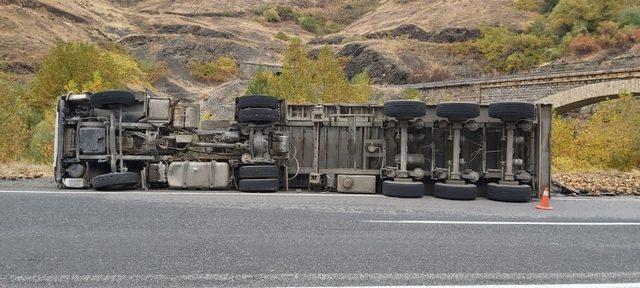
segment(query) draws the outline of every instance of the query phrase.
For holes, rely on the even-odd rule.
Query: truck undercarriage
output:
[[[127,91],[105,91],[96,93],[70,94],[60,98],[57,112],[55,150],[55,179],[60,188],[90,188],[108,190],[132,188],[151,189],[235,189],[248,192],[271,192],[293,188],[335,191],[345,193],[378,193],[398,197],[420,197],[431,194],[439,198],[469,200],[481,196],[503,201],[527,201],[550,185],[550,152],[551,106],[519,102],[503,102],[487,105],[459,102],[428,105],[418,101],[394,100],[381,105],[369,104],[290,104],[269,96],[254,95],[237,98],[234,121],[200,121],[199,105]]]

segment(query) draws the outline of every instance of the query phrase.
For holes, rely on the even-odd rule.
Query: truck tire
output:
[[[489,117],[503,120],[504,121],[516,121],[526,119],[533,119],[535,114],[535,105],[531,103],[525,102],[499,102],[497,103],[490,104],[488,109]]]
[[[107,91],[100,92],[90,95],[90,106],[93,108],[107,108],[112,105],[121,105],[128,106],[136,103],[135,95],[131,91],[117,90],[113,90]]]
[[[419,198],[424,196],[424,183],[420,182],[399,182],[387,180],[382,183],[382,194],[386,196],[404,198]]]
[[[240,179],[238,185],[238,190],[245,192],[277,192],[279,189],[279,179]]]
[[[262,108],[279,109],[280,103],[278,99],[274,97],[265,95],[248,95],[246,96],[242,96],[237,98],[236,106],[238,109],[251,108]]]
[[[439,183],[435,183],[433,193],[434,196],[438,198],[456,200],[474,200],[477,195],[477,186],[473,184],[457,184]]]
[[[267,108],[246,108],[238,111],[237,118],[238,123],[258,123],[263,124],[277,122],[280,117],[278,110]]]
[[[426,113],[427,108],[425,103],[417,101],[405,100],[391,100],[384,103],[384,115],[400,119],[412,119],[418,117],[423,117]]]
[[[99,175],[92,178],[91,183],[92,187],[97,190],[118,190],[122,189],[131,188],[139,184],[139,177],[137,173],[131,172],[120,172],[116,173],[111,173]]]
[[[527,202],[531,200],[533,190],[531,186],[525,185],[506,185],[494,183],[488,183],[487,186],[487,197],[492,200],[507,202]]]
[[[480,114],[480,108],[479,104],[470,102],[454,102],[450,103],[441,103],[436,106],[436,113],[438,117],[446,118],[452,121],[463,121],[472,118],[477,118]]]
[[[238,175],[240,179],[251,179],[280,178],[280,172],[278,166],[270,165],[251,165],[247,166],[241,166],[239,169]]]

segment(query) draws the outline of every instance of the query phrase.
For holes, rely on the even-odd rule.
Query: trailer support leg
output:
[[[453,128],[453,147],[452,164],[452,168],[451,172],[450,179],[455,180],[460,180],[460,146],[461,130],[462,126],[461,123],[455,122],[457,123],[453,123],[452,130]]]
[[[506,131],[507,135],[506,140],[506,154],[505,167],[504,180],[509,181],[514,181],[513,166],[514,142],[514,137],[515,123],[506,123]]]

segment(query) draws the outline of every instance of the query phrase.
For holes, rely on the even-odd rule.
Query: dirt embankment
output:
[[[568,173],[554,174],[553,177],[554,184],[559,188],[557,192],[572,195],[602,196],[625,195],[640,195],[640,171],[633,171],[631,172],[596,172]]]
[[[6,164],[0,163],[0,180],[19,180],[23,179],[48,178],[52,178],[52,169],[50,165],[36,164],[16,163]]]

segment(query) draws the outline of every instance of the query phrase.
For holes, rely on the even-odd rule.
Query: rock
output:
[[[15,74],[24,75],[32,74],[36,73],[38,69],[36,65],[30,63],[18,62],[5,62],[0,68],[0,70],[11,73]]]
[[[392,38],[404,37],[421,41],[427,42],[432,37],[432,33],[426,31],[420,27],[414,24],[405,24],[392,29],[374,32],[366,35],[366,37],[371,39]]]
[[[429,39],[432,42],[443,43],[447,43],[462,42],[470,40],[475,40],[481,36],[480,29],[458,28],[446,28],[435,34]]]
[[[408,84],[412,76],[411,71],[398,61],[387,57],[371,48],[359,43],[353,43],[345,46],[338,52],[338,56],[347,56],[351,58],[345,67],[345,72],[347,77],[351,78],[364,71],[368,71],[370,77],[375,84]]]
[[[339,35],[331,35],[333,36],[328,36],[320,38],[315,38],[309,41],[308,44],[315,45],[336,45],[342,43],[342,42],[345,38],[345,36]]]
[[[366,35],[368,39],[395,38],[404,37],[410,39],[426,42],[446,43],[463,42],[469,40],[480,38],[480,33],[479,29],[471,28],[460,28],[456,27],[446,28],[437,32],[427,31],[414,24],[405,24],[392,29],[374,32]]]
[[[179,24],[170,24],[166,25],[154,25],[153,27],[157,33],[164,34],[188,34],[197,36],[216,38],[233,39],[234,35],[231,33],[226,31],[216,30],[211,29],[195,25]]]
[[[609,195],[640,195],[640,174],[629,172],[591,172],[587,173],[562,173],[553,175],[554,182],[558,184],[562,188],[562,192],[568,194],[578,194],[594,196]]]

